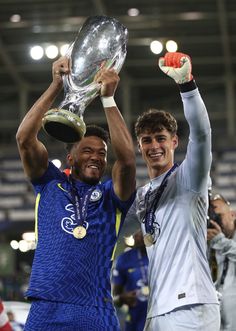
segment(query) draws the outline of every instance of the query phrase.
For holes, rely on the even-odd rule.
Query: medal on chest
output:
[[[154,240],[151,234],[149,233],[147,233],[145,234],[143,240],[144,238],[144,243],[146,247],[149,247],[153,245],[154,241]]]
[[[93,188],[88,189],[84,194],[80,195],[77,191],[76,185],[72,176],[70,176],[71,190],[71,194],[73,202],[75,212],[75,216],[77,225],[73,230],[73,234],[74,238],[78,239],[82,239],[86,236],[87,232],[88,224],[86,221],[87,216],[87,212],[90,198],[92,194]]]
[[[86,228],[83,226],[82,225],[75,227],[73,230],[73,236],[77,239],[82,239],[86,236],[87,232]]]

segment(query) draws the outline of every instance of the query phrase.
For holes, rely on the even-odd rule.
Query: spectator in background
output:
[[[23,331],[23,325],[17,322],[15,319],[14,313],[11,311],[7,311],[7,313],[9,320],[10,324],[12,327],[13,331]]]
[[[236,216],[235,211],[232,211],[230,207],[230,203],[224,199],[222,195],[217,194],[211,198],[210,203],[214,212],[210,220],[211,226],[207,231],[207,236],[210,248],[214,250],[217,263],[217,272],[216,289],[221,295],[221,327],[223,331],[236,331],[236,320],[235,316],[236,308],[236,233],[235,229],[236,221]]]
[[[112,280],[114,300],[115,304],[120,308],[124,304],[128,306],[128,311],[125,323],[125,331],[141,331],[143,330],[146,318],[147,306],[147,301],[149,292],[147,275],[148,263],[148,259],[142,233],[139,229],[134,235],[134,247],[118,256],[116,260],[112,275]]]
[[[5,311],[3,304],[0,298],[0,331],[13,331],[13,330],[9,322],[9,319],[6,312]]]

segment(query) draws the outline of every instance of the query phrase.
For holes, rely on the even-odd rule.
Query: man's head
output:
[[[230,204],[222,195],[218,194],[215,194],[211,199],[211,204],[214,208],[214,212],[220,216],[221,220],[221,224],[222,230],[225,235],[230,238],[233,236],[235,229],[235,212],[231,210]]]
[[[177,127],[177,123],[174,117],[169,113],[161,110],[151,109],[139,116],[136,122],[135,127],[135,131],[138,142],[138,145],[143,158],[147,165],[149,172],[149,176],[153,178],[163,173],[169,169],[173,165],[174,155],[174,149],[178,146]]]
[[[135,247],[140,247],[144,246],[144,244],[143,235],[141,230],[139,230],[135,232],[133,236],[134,237]]]
[[[105,171],[107,163],[107,145],[109,141],[109,136],[107,131],[100,127],[93,125],[89,125],[91,126],[87,126],[85,135],[79,142],[72,144],[66,144],[67,154],[67,160],[69,167],[70,165],[72,175],[77,179],[83,182],[93,185],[98,183],[103,175]]]

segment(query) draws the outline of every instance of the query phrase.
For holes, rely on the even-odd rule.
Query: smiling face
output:
[[[161,175],[167,171],[173,166],[174,160],[174,151],[178,145],[178,139],[177,135],[172,136],[165,128],[159,132],[150,133],[146,132],[141,133],[138,138],[138,143],[140,151],[145,162],[147,166],[150,178],[154,178]]]
[[[149,176],[151,179],[156,177],[164,173],[170,169],[173,165],[174,161],[174,150],[178,145],[177,128],[177,123],[174,117],[168,112],[161,110],[153,109],[149,109],[149,110],[140,115],[137,120],[135,124],[135,131],[138,142],[140,152],[142,153],[142,156],[147,165]]]
[[[105,171],[107,163],[107,146],[105,142],[100,138],[96,136],[87,136],[89,137],[84,137],[81,141],[74,145],[71,150],[67,157],[68,163],[72,169],[72,173],[73,177],[83,182],[93,185],[97,184],[99,182]]]

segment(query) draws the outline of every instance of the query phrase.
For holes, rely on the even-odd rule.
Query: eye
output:
[[[157,141],[162,142],[166,140],[167,139],[163,136],[159,136],[157,139]]]
[[[83,153],[87,154],[90,153],[91,153],[91,149],[87,148],[85,148],[84,150],[83,148]]]
[[[141,141],[142,144],[147,144],[151,142],[151,138],[147,137],[143,137]]]

